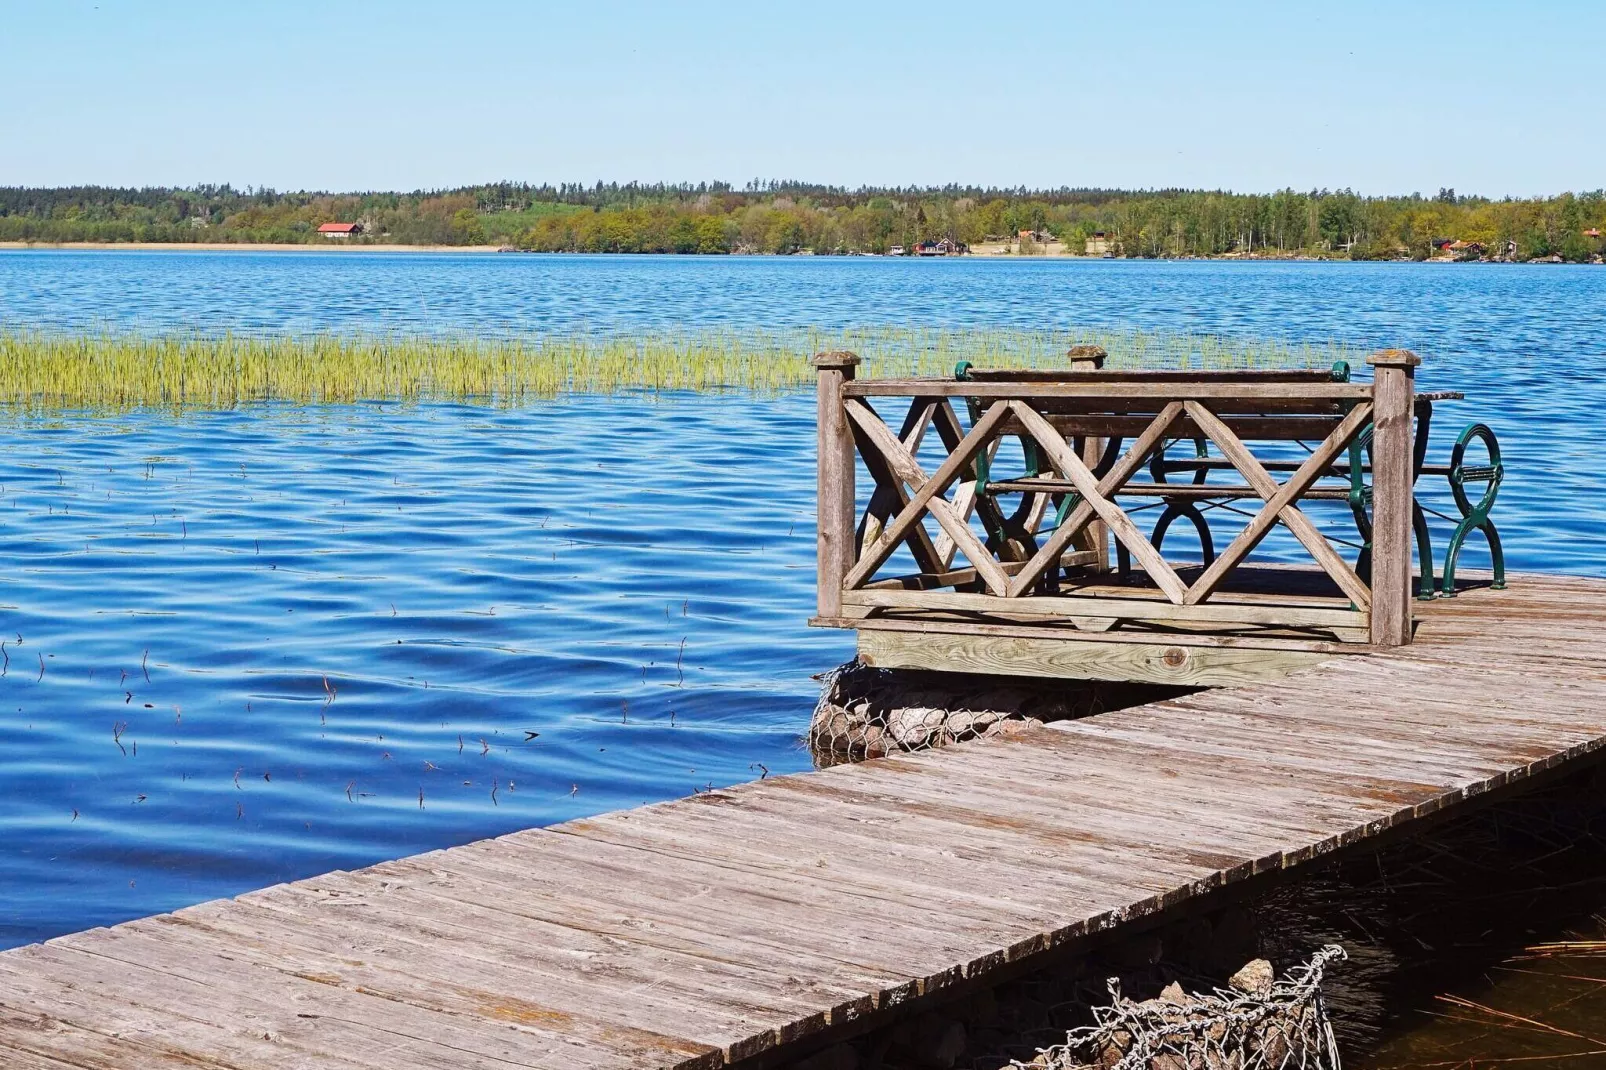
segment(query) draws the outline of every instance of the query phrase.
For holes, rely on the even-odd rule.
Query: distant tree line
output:
[[[1599,260],[1606,223],[1606,194],[1601,191],[1525,199],[1461,196],[1447,188],[1432,196],[1364,196],[1347,189],[1243,194],[1219,191],[1063,189],[1043,190],[959,187],[849,189],[796,182],[755,180],[746,184],[493,184],[443,191],[332,193],[206,186],[185,189],[80,187],[43,189],[0,188],[0,240],[50,242],[322,242],[317,226],[332,221],[363,223],[361,242],[450,245],[500,244],[541,251],[688,253],[877,253],[945,237],[968,246],[1029,231],[1054,237],[1076,252],[1100,232],[1114,255],[1141,257],[1313,255],[1357,259],[1419,258],[1442,255]]]

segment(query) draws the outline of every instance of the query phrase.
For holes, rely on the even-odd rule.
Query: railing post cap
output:
[[[861,364],[861,358],[855,353],[844,351],[820,352],[812,358],[812,365],[821,370],[850,368]]]
[[[1101,346],[1094,344],[1078,344],[1070,347],[1067,352],[1067,356],[1074,366],[1079,365],[1090,364],[1096,369],[1101,369],[1108,355],[1106,350]]]
[[[1376,367],[1398,367],[1413,368],[1419,366],[1422,362],[1420,357],[1410,350],[1400,349],[1388,349],[1374,353],[1366,358],[1367,364]]]

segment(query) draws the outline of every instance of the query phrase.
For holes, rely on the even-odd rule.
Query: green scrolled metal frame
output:
[[[1449,478],[1452,495],[1462,516],[1451,536],[1446,555],[1441,592],[1446,597],[1455,595],[1454,577],[1457,561],[1467,535],[1476,529],[1484,534],[1489,547],[1493,572],[1492,586],[1497,590],[1505,587],[1505,568],[1502,545],[1498,531],[1490,517],[1504,474],[1502,455],[1496,435],[1485,423],[1472,423],[1462,430],[1452,451]],[[1481,465],[1466,465],[1465,460],[1466,447],[1475,439],[1481,441],[1488,454],[1488,463]],[[1468,483],[1484,483],[1483,495],[1475,505],[1465,492]]]

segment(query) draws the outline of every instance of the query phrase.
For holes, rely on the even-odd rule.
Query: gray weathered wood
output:
[[[1347,608],[1258,603],[1245,605],[1209,604],[1177,606],[1157,600],[1082,597],[1078,598],[1037,595],[1030,598],[1006,599],[976,593],[869,589],[844,593],[844,607],[955,610],[977,613],[1039,617],[1081,616],[1141,620],[1278,625],[1286,627],[1355,628],[1368,625],[1367,613]]]
[[[855,466],[854,443],[843,406],[843,386],[853,378],[859,358],[850,352],[819,353],[813,360],[818,371],[817,398],[817,608],[820,616],[834,616],[840,612],[840,596],[844,577],[853,563],[855,520]]]
[[[1267,503],[1247,527],[1188,590],[1185,601],[1189,604],[1201,603],[1215,591],[1236,566],[1279,520],[1296,536],[1322,568],[1361,609],[1367,609],[1372,593],[1295,504],[1297,498],[1323,471],[1364,425],[1372,410],[1365,403],[1357,405],[1333,433],[1318,446],[1294,474],[1280,488],[1255,456],[1202,404],[1191,401],[1186,404],[1190,414]]]
[[[947,458],[910,498],[909,502],[892,520],[874,543],[863,548],[859,559],[847,573],[841,585],[848,588],[861,586],[891,554],[903,537],[907,528],[918,522],[932,499],[942,494],[976,456],[993,438],[996,425],[1007,410],[1006,403],[999,402],[987,411],[961,440],[954,445]],[[940,409],[936,418],[942,418]],[[822,616],[833,615],[822,612]]]
[[[1026,731],[1021,735],[756,782],[285,885],[0,954],[0,1066],[37,1070],[409,1070],[447,1066],[507,1070],[714,1070],[755,1055],[786,1062],[792,1047],[990,976],[1230,885],[1307,864],[1606,751],[1606,580],[1513,576],[1506,591],[1469,586],[1458,598],[1423,604],[1414,644],[1383,649],[1285,638],[1097,633],[1035,652],[1044,625],[985,624],[943,640],[939,622],[884,619],[865,629],[871,659],[929,660],[938,647],[899,639],[935,633],[969,667],[1008,672],[1026,662],[1086,675],[1145,672],[1172,682],[1257,680]]]
[[[1299,651],[1194,647],[1160,641],[1146,644],[1114,644],[1061,637],[1037,638],[984,635],[969,630],[957,632],[928,631],[916,634],[864,629],[858,632],[858,656],[864,664],[880,668],[973,672],[1012,676],[1148,682],[1189,686],[1236,686],[1282,679],[1293,671],[1318,665],[1334,655]]]
[[[1213,381],[1199,373],[1191,373],[1180,379],[1156,383],[1144,381],[1110,382],[1099,376],[1070,376],[1059,382],[974,382],[921,379],[858,380],[845,388],[846,395],[858,397],[915,395],[1027,400],[1040,397],[1141,399],[1154,397],[1157,389],[1168,391],[1175,385],[1177,395],[1194,399],[1254,400],[1259,401],[1323,399],[1336,400],[1369,398],[1372,389],[1366,384],[1334,383]]]
[[[1053,531],[1012,582],[1008,593],[1010,597],[1019,597],[1031,588],[1061,552],[1095,521],[1096,514],[1089,502],[1083,501],[1075,507],[1060,526]],[[1162,409],[1098,484],[1099,493],[1107,495],[1114,493],[1146,462],[1149,456],[1165,437],[1183,409],[1181,402],[1172,402]],[[1098,541],[1105,545],[1101,549],[1100,571],[1107,570],[1107,541],[1102,530]]]
[[[1376,645],[1395,646],[1411,642],[1412,596],[1413,411],[1414,373],[1421,360],[1408,350],[1386,350],[1367,358],[1374,368],[1373,513],[1371,588],[1373,592],[1372,640]]]
[[[1136,527],[1128,516],[1101,493],[1098,480],[1074,450],[1028,404],[1012,400],[1009,404],[1012,412],[1026,427],[1057,469],[1076,486],[1085,501],[1118,541],[1127,547],[1151,578],[1174,603],[1181,604],[1187,587],[1149,541]]]
[[[908,449],[861,399],[853,399],[846,403],[846,412],[896,478],[918,495],[928,478]],[[953,505],[941,497],[940,493],[926,497],[925,505],[942,529],[995,593],[1002,595],[1007,590],[1008,578],[997,562],[971,531],[965,519]],[[917,563],[935,572],[937,566],[936,551],[933,547],[928,554],[917,555]],[[899,494],[906,507],[911,499],[900,490]],[[904,528],[912,532],[920,527],[917,523]]]

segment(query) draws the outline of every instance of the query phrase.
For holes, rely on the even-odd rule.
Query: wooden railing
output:
[[[1049,619],[1097,632],[1127,621],[1179,629],[1252,628],[1314,629],[1387,647],[1411,640],[1414,369],[1420,361],[1406,350],[1374,354],[1372,383],[1340,381],[1316,372],[1106,372],[1088,352],[1072,372],[977,372],[964,379],[856,380],[857,357],[850,353],[821,353],[814,362],[818,372],[818,623],[848,625],[872,613],[925,611],[1014,619]],[[1259,502],[1244,527],[1212,561],[1180,567],[1167,559],[1121,502],[1136,498],[1186,508],[1195,499]],[[1370,427],[1370,552],[1362,569],[1349,563],[1300,506],[1311,500],[1345,495],[1320,481],[1349,477],[1352,443]],[[1334,588],[1323,595],[1238,590],[1233,581],[1252,551],[1279,525],[1297,539]],[[1001,440],[1018,437],[1035,470],[1000,480],[991,469]],[[1164,472],[1190,466],[1167,461],[1166,451],[1189,439],[1201,443],[1194,483],[1166,483]],[[1147,580],[1112,585],[1107,547],[1110,540]],[[900,547],[907,547],[917,571],[883,578],[881,572]],[[906,397],[909,406],[896,432],[875,405]],[[944,453],[930,470],[920,462],[921,446],[934,430]],[[854,480],[860,459],[874,483],[862,514]],[[1209,471],[1233,472],[1243,482],[1226,486],[1205,482]],[[1283,448],[1283,459],[1266,459],[1251,444]],[[1297,462],[1285,459],[1293,441],[1309,450]],[[1000,496],[1021,500],[1009,517],[999,507]]]

